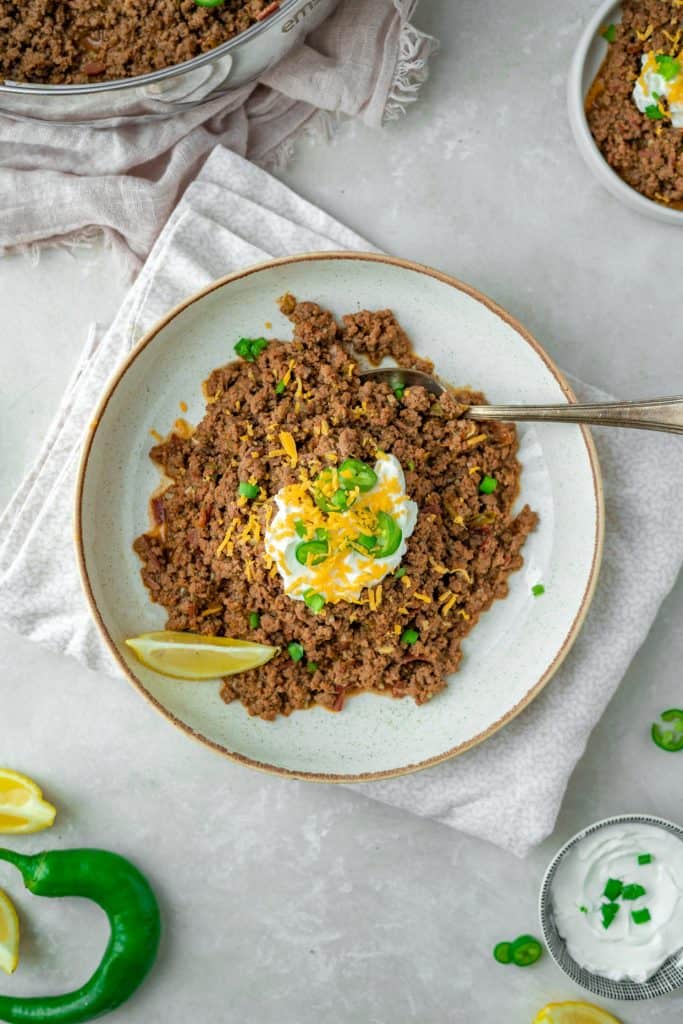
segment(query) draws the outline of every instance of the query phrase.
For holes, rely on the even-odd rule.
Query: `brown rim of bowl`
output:
[[[604,541],[604,498],[598,458],[592,438],[586,427],[580,427],[590,462],[597,511],[593,555],[590,574],[580,607],[558,652],[537,681],[514,707],[485,730],[469,740],[443,753],[421,762],[383,771],[344,775],[292,770],[258,761],[233,751],[197,732],[170,712],[148,692],[121,655],[105,624],[94,597],[84,553],[82,499],[90,452],[102,417],[113,393],[133,362],[167,324],[188,307],[225,285],[267,269],[298,263],[332,260],[358,260],[391,265],[433,278],[462,292],[479,302],[510,326],[529,344],[551,372],[570,403],[576,403],[576,397],[562,374],[532,335],[513,317],[482,293],[452,276],[412,261],[371,253],[338,252],[308,253],[266,261],[222,277],[177,305],[141,338],[109,382],[94,414],[79,465],[75,497],[75,542],[78,566],[84,591],[94,619],[109,649],[126,676],[146,700],[170,722],[195,740],[236,762],[271,774],[309,781],[341,783],[355,783],[398,777],[428,768],[461,754],[488,739],[520,714],[542,690],[565,659],[584,621],[597,583]]]

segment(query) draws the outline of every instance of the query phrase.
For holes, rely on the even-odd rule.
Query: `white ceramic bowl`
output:
[[[652,977],[642,983],[629,980],[615,981],[593,973],[580,966],[569,953],[555,923],[552,901],[552,885],[559,865],[569,851],[588,836],[608,826],[619,824],[634,824],[654,826],[672,834],[683,841],[683,828],[671,822],[648,814],[627,814],[613,817],[596,822],[577,833],[560,849],[551,862],[545,874],[541,888],[539,904],[539,915],[544,939],[551,956],[560,969],[577,984],[601,998],[631,1001],[640,1001],[671,993],[683,985],[683,950],[671,955]]]
[[[683,226],[683,210],[669,208],[645,197],[629,185],[612,169],[603,156],[594,140],[589,127],[585,111],[585,99],[607,53],[608,43],[601,37],[601,29],[607,24],[618,22],[621,17],[621,4],[612,0],[606,0],[596,11],[586,27],[577,46],[570,68],[568,86],[568,113],[573,134],[579,150],[590,169],[601,184],[614,196],[634,211],[668,224]]]
[[[567,654],[585,616],[597,577],[602,547],[603,515],[599,469],[589,434],[576,425],[522,424],[519,429],[522,472],[520,503],[527,502],[540,513],[540,524],[524,545],[524,568],[511,575],[509,597],[495,602],[463,644],[463,665],[446,690],[424,706],[365,693],[348,702],[343,714],[333,715],[318,707],[270,722],[250,717],[238,701],[226,706],[219,698],[219,682],[195,683],[170,680],[141,666],[123,639],[163,627],[166,616],[142,585],[132,540],[148,527],[147,500],[160,478],[148,456],[151,427],[165,433],[176,419],[180,398],[189,403],[188,418],[197,423],[205,411],[200,385],[212,370],[233,358],[233,342],[272,321],[267,333],[284,339],[291,335],[291,325],[278,310],[275,299],[287,291],[331,309],[337,316],[363,308],[393,308],[419,353],[432,358],[441,377],[449,382],[482,386],[491,401],[530,403],[573,402],[572,391],[537,342],[504,311],[470,287],[428,268],[375,254],[325,253],[290,257],[241,271],[213,284],[169,313],[138,345],[110,385],[95,417],[82,460],[76,506],[76,538],[84,584],[96,621],[119,664],[144,697],[176,725],[213,748],[244,763],[284,774],[326,781],[361,781],[414,771],[463,752],[498,731],[535,698]],[[534,599],[530,588],[542,580],[546,595]]]

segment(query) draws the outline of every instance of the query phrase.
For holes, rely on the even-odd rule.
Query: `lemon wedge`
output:
[[[175,678],[195,681],[215,679],[253,669],[266,663],[279,653],[280,648],[234,639],[170,631],[161,631],[146,634],[124,641],[134,652],[139,661],[148,668],[161,674]]]
[[[613,1015],[595,1005],[583,1002],[570,1001],[566,1002],[547,1004],[537,1015],[534,1019],[533,1024],[622,1024]]]
[[[41,789],[29,778],[17,772],[0,768],[0,833],[13,834],[23,834],[36,832],[48,828],[53,824],[57,810],[43,798]]]
[[[0,889],[0,967],[6,974],[12,974],[16,968],[18,963],[19,937],[19,922],[15,908],[5,893]]]

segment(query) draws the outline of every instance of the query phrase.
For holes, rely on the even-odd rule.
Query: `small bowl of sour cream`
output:
[[[683,827],[649,815],[624,815],[599,821],[578,833],[559,850],[546,871],[540,894],[540,918],[545,941],[553,960],[576,983],[599,997],[633,1001],[647,999],[672,992],[683,985]]]

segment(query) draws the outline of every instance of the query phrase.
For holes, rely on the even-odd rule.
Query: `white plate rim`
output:
[[[462,292],[483,305],[512,328],[534,351],[556,380],[569,403],[576,403],[577,399],[566,378],[540,344],[518,320],[481,291],[453,276],[420,263],[379,253],[350,251],[325,251],[304,253],[263,261],[217,279],[173,307],[140,339],[110,379],[93,415],[82,450],[76,479],[74,513],[74,544],[79,575],[90,613],[109,651],[123,673],[145,700],[168,721],[194,740],[231,760],[266,773],[299,780],[344,784],[375,781],[399,777],[429,768],[460,755],[484,742],[513,720],[533,701],[549,682],[567,656],[585,620],[598,580],[603,552],[605,525],[604,494],[599,460],[590,431],[584,425],[580,428],[590,464],[596,511],[591,567],[580,606],[556,655],[520,701],[483,731],[452,748],[419,762],[383,770],[352,774],[306,771],[265,763],[233,750],[199,732],[175,715],[149,692],[121,655],[99,609],[89,574],[83,537],[85,519],[83,501],[90,454],[104,413],[115,391],[136,359],[171,321],[189,307],[228,284],[268,269],[305,262],[344,260],[356,260],[390,265],[430,277]]]

